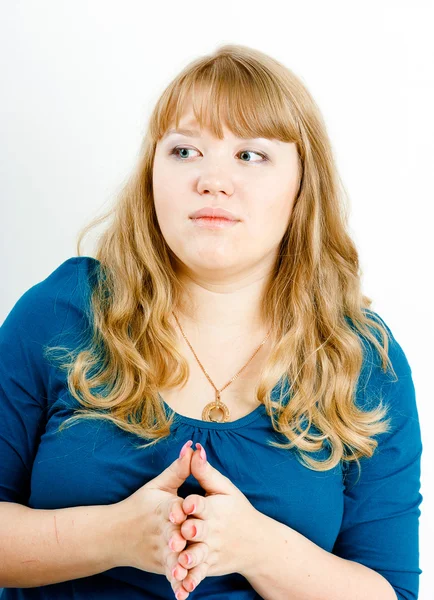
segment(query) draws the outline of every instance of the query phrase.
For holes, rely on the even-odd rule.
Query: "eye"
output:
[[[268,158],[264,153],[258,152],[251,150],[244,150],[239,153],[241,154],[255,154],[262,157],[263,161],[261,162],[264,162],[268,160]],[[246,162],[253,162],[250,160]],[[246,161],[241,161],[244,162]]]
[[[170,155],[174,155],[175,156],[179,159],[189,158],[187,157],[189,156],[185,156],[185,151],[186,152],[190,151],[188,150],[194,150],[191,148],[183,147],[181,146],[177,146],[171,150]],[[184,153],[184,154],[181,158],[178,153],[178,152],[182,150]]]
[[[174,155],[177,159],[182,161],[187,158],[186,154],[189,150],[193,150],[195,149],[181,146],[177,146],[170,151],[170,155]],[[238,154],[242,155],[251,154],[255,154],[261,157],[263,161],[250,161],[252,160],[244,161],[241,162],[265,162],[269,160],[267,156],[263,153],[250,150],[243,150]],[[183,151],[183,155],[181,157],[178,153]]]

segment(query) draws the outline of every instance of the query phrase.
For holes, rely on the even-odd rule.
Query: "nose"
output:
[[[199,177],[197,188],[200,194],[205,194],[218,195],[222,193],[231,196],[233,193],[233,184],[229,176],[213,175],[207,174],[209,175],[204,175]]]

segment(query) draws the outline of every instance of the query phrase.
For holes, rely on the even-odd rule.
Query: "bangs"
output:
[[[247,64],[226,56],[221,56],[213,61],[191,67],[172,83],[163,95],[156,117],[154,135],[157,140],[161,139],[170,127],[178,128],[180,120],[187,110],[191,109],[200,128],[209,130],[217,139],[223,139],[223,124],[236,136],[245,139],[260,137],[301,144],[301,137],[295,116],[296,110],[292,107],[275,77],[262,65]]]

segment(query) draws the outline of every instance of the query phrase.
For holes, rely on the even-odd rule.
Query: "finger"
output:
[[[192,592],[207,575],[209,569],[209,565],[207,562],[203,562],[189,570],[188,574],[181,584],[185,591]]]
[[[208,521],[194,518],[190,518],[181,525],[180,530],[180,534],[183,539],[188,541],[201,542],[206,541],[208,530]]]
[[[191,439],[182,447],[181,452],[184,451],[183,457],[180,456],[175,460],[163,471],[156,477],[147,484],[150,489],[159,489],[176,495],[179,488],[191,474],[191,461],[193,454],[191,447]]]
[[[184,499],[176,497],[176,498],[168,500],[166,504],[166,515],[168,512],[168,519],[167,526],[164,530],[164,538],[168,545],[171,551],[179,552],[185,548],[186,542],[180,531],[180,527],[187,518],[181,507],[183,500]]]
[[[184,502],[183,498],[176,497],[169,500],[166,505],[166,515],[168,519],[171,523],[180,525],[188,518],[184,511],[182,507]]]
[[[170,552],[166,557],[165,561],[166,569],[166,577],[170,583],[181,576],[181,573],[185,577],[189,572],[181,565],[178,562],[179,553],[174,552]]]
[[[180,530],[179,526],[169,524],[169,527],[165,531],[164,535],[166,540],[169,551],[178,553],[182,551],[185,547],[187,543]]]
[[[193,543],[189,545],[184,550],[179,553],[178,560],[178,564],[184,568],[190,570],[195,567],[202,562],[208,560],[209,549],[208,544],[202,542],[197,543]]]
[[[204,519],[208,517],[207,505],[205,497],[197,494],[191,494],[184,499],[181,504],[181,508],[186,515],[194,515],[195,517]]]
[[[183,587],[183,583],[178,581],[171,581],[171,586],[177,600],[184,600],[189,597],[189,592]]]
[[[172,589],[174,593],[177,600],[184,600],[189,597],[189,592],[184,588],[182,583],[180,582],[176,582],[172,584]]]
[[[172,583],[178,582],[182,582],[188,574],[188,570],[186,569],[178,563],[177,557],[177,553],[174,553],[174,561],[175,563],[173,567],[171,568],[170,573],[170,582]]]
[[[166,578],[169,582],[174,592],[182,587],[182,580],[188,575],[188,571],[178,564],[178,553],[171,553],[166,559]],[[185,589],[184,592],[180,591],[180,595],[185,594],[181,597],[185,598],[188,596],[188,592]]]

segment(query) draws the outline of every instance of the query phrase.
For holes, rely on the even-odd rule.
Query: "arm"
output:
[[[256,590],[266,598],[277,598],[276,589],[280,590],[281,598],[294,596],[298,600],[337,600],[345,598],[369,600],[417,600],[419,585],[419,527],[420,505],[423,498],[420,492],[420,473],[422,446],[420,426],[411,369],[403,350],[387,327],[390,337],[389,355],[398,380],[380,370],[378,357],[368,356],[356,400],[360,408],[372,408],[380,397],[389,408],[387,416],[391,419],[389,431],[375,436],[378,444],[372,457],[360,459],[361,475],[355,462],[349,463],[344,481],[344,512],[340,529],[331,554],[290,528],[259,513],[262,518],[257,522],[263,529],[255,537],[262,536],[257,547],[265,547],[264,557],[256,557],[255,569],[250,565],[246,571],[246,576]]]
[[[0,328],[0,585],[27,587],[53,583],[100,572],[111,566],[111,558],[106,552],[116,544],[106,544],[116,533],[110,520],[111,506],[81,506],[56,510],[35,509],[28,507],[31,490],[31,476],[40,438],[44,431],[50,393],[50,366],[43,356],[43,346],[58,343],[57,334],[70,325],[68,318],[75,310],[75,295],[80,293],[80,271],[86,267],[87,262],[72,259],[65,262],[43,281],[26,291],[17,301]],[[122,524],[123,515],[118,515],[116,528]]]
[[[116,509],[116,505],[82,506],[52,510],[33,509],[14,503],[0,501],[0,587],[33,587],[51,584],[93,575],[117,566],[115,552],[120,547],[122,531],[125,526],[123,513]]]
[[[291,528],[258,511],[258,523],[251,531],[256,532],[257,538],[245,553],[250,561],[242,574],[261,597],[266,600],[338,600],[394,600],[398,598],[387,580],[376,572],[358,563],[341,558],[328,552]]]

